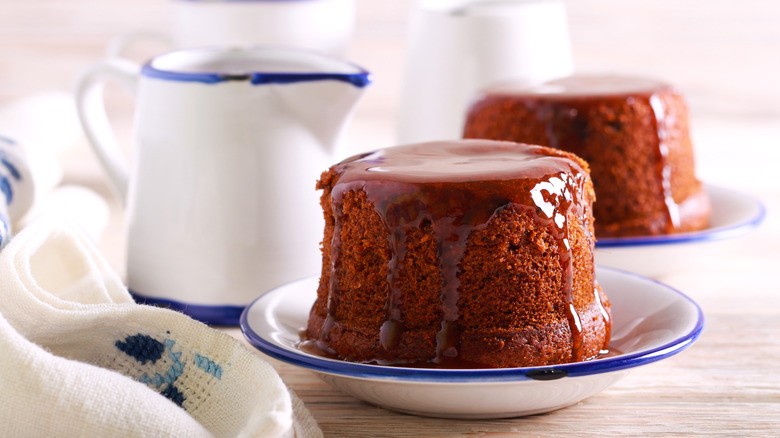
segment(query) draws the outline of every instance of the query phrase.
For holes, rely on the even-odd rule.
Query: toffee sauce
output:
[[[407,234],[428,221],[435,237],[442,278],[441,293],[442,324],[437,336],[436,356],[430,367],[479,368],[477,364],[466,363],[459,358],[460,329],[458,304],[460,283],[458,275],[470,233],[485,228],[492,218],[508,206],[513,205],[529,212],[537,224],[550,230],[558,243],[563,282],[564,310],[572,336],[572,361],[583,360],[583,335],[580,317],[573,303],[573,258],[568,233],[568,212],[584,219],[585,205],[578,194],[583,192],[588,177],[586,172],[571,160],[547,154],[541,147],[486,140],[464,140],[457,142],[435,142],[389,148],[353,157],[335,165],[338,180],[332,189],[331,198],[335,224],[330,259],[334,266],[340,261],[340,240],[344,194],[363,189],[387,229],[387,238],[393,257],[388,263],[387,283],[389,287],[385,321],[381,326],[380,341],[383,348],[393,348],[404,328],[399,274],[404,269]],[[339,287],[337,276],[332,274],[326,316],[320,338],[305,347],[329,357],[335,353],[327,345],[338,303]],[[608,315],[596,291],[596,296],[604,315]],[[375,363],[393,365],[384,360]]]

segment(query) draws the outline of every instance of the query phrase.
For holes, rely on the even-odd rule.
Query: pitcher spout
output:
[[[351,68],[355,71],[341,71],[326,73],[321,72],[301,75],[301,80],[293,86],[287,83],[276,88],[277,95],[281,100],[287,116],[296,121],[305,129],[309,131],[324,153],[331,156],[336,156],[342,134],[366,88],[372,81],[372,75],[368,72],[350,64],[345,63],[344,69]]]

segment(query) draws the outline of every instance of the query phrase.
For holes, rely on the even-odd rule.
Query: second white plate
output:
[[[711,201],[712,211],[709,227],[701,231],[666,235],[597,239],[595,251],[596,263],[601,266],[608,266],[633,272],[650,277],[659,277],[676,270],[683,270],[688,266],[688,262],[697,260],[700,256],[704,246],[720,240],[735,238],[743,235],[760,225],[765,216],[765,208],[760,201],[737,191],[716,186],[704,184]]]

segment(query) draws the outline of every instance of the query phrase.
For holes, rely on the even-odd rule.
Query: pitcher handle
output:
[[[114,187],[124,204],[126,200],[129,177],[129,167],[126,159],[123,155],[115,134],[108,119],[103,98],[103,83],[107,80],[114,80],[135,97],[140,71],[140,65],[128,60],[116,58],[110,58],[94,63],[85,70],[77,81],[75,95],[78,116],[88,141],[102,166],[107,173]]]

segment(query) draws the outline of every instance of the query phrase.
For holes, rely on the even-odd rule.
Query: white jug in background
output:
[[[406,143],[461,138],[467,109],[477,91],[494,82],[510,79],[517,81],[540,82],[573,73],[573,65],[565,7],[561,0],[464,0],[457,2],[445,0],[421,0],[413,12],[409,24],[402,92],[399,109],[397,134],[399,143]]]

